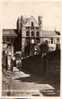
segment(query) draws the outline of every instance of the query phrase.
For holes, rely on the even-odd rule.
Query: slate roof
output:
[[[3,37],[17,37],[17,30],[15,29],[3,29],[3,32],[2,33]]]
[[[56,31],[50,31],[42,30],[40,34],[41,37],[60,37],[60,32]]]

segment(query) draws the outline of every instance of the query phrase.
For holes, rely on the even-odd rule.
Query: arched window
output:
[[[26,36],[30,36],[29,31],[26,31]]]
[[[36,35],[37,36],[39,37],[39,32],[37,30]]]
[[[34,31],[32,31],[31,34],[31,36],[34,36]]]
[[[34,29],[34,22],[31,22],[31,29]]]
[[[34,23],[32,21],[31,24],[32,28],[34,25]]]

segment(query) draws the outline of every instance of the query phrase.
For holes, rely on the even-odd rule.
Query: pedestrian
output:
[[[11,53],[9,52],[7,57],[8,65],[8,71],[11,71]]]
[[[5,51],[3,51],[2,60],[2,71],[4,68],[7,72],[8,67],[7,60],[7,54],[6,56]]]
[[[11,59],[11,71],[13,71],[13,67],[16,67],[16,60],[15,56],[12,56]]]
[[[11,46],[12,45],[8,44],[5,52],[7,57],[7,70],[10,71],[11,69]]]
[[[21,52],[17,52],[16,55],[16,67],[20,70],[21,70],[22,64],[22,58],[21,60],[22,56],[22,53]]]

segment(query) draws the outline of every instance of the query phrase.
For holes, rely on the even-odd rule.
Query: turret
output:
[[[17,34],[18,34],[16,42],[17,42],[16,45],[17,47],[18,45],[18,49],[16,49],[20,51],[22,47],[22,31],[23,21],[23,17],[21,16],[22,17],[18,17],[17,22]]]
[[[42,16],[38,16],[38,20],[39,28],[42,29]]]
[[[19,17],[18,16],[17,23],[17,29],[18,33],[22,32],[22,28],[23,22],[23,16]]]

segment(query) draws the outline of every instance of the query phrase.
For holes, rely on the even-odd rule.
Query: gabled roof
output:
[[[43,37],[60,37],[60,35],[56,32],[58,31],[51,31],[41,30],[40,36]],[[60,32],[59,31],[59,33],[60,33]]]
[[[24,19],[24,26],[31,26],[31,22],[32,22],[35,24],[33,25],[38,27],[39,26],[36,19],[32,16],[29,17]]]
[[[17,37],[17,33],[16,35],[17,30],[15,29],[3,29],[3,33],[2,31],[3,35],[2,33],[3,37]]]

